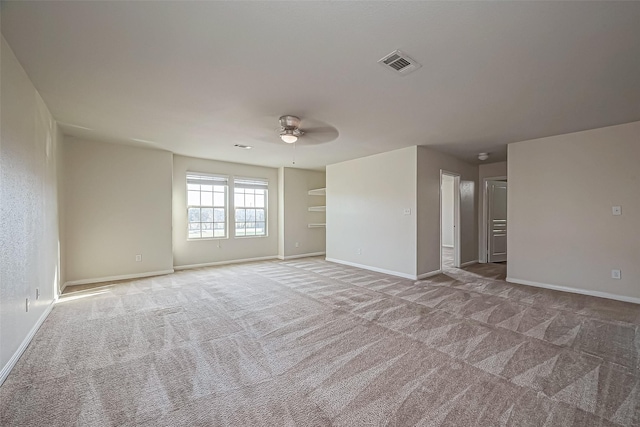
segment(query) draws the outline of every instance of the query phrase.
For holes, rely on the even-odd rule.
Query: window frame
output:
[[[234,238],[244,239],[247,238],[263,238],[269,236],[268,217],[268,194],[269,180],[264,178],[234,177],[233,182],[233,222]],[[263,234],[238,234],[238,230],[237,223],[245,224],[243,229],[246,233],[247,228],[246,224],[251,222],[256,223],[264,223],[264,230]],[[238,221],[237,213],[238,209],[244,210],[245,215],[248,210],[255,210],[255,215],[253,221],[247,221],[246,216],[244,221]],[[255,200],[256,196],[255,191],[264,191],[264,205],[260,207],[255,206]],[[246,190],[254,190],[254,206],[247,206],[246,199],[247,194]],[[241,206],[236,206],[236,191],[242,189],[245,200]],[[264,211],[264,217],[263,221],[256,221],[258,210]],[[257,229],[254,225],[254,231]]]
[[[187,240],[195,241],[229,239],[229,177],[224,175],[187,171],[186,176],[186,226]],[[211,205],[202,205],[202,188],[195,190],[189,189],[189,185],[199,180],[201,185],[212,185],[211,196]],[[212,209],[212,221],[206,221],[190,222],[190,209],[196,209],[200,209],[200,216],[202,213],[202,209]],[[215,191],[215,186],[224,186],[223,198],[224,206],[216,205],[215,200],[215,193],[220,194],[220,191]],[[196,205],[189,203],[189,192],[198,191],[201,204]],[[190,225],[196,223],[200,224],[200,237],[192,237]],[[215,220],[215,209],[224,209],[224,222]],[[202,224],[211,224],[212,236],[202,236],[203,233]],[[223,223],[223,236],[215,236],[216,229],[215,224]],[[207,190],[203,192],[209,193]]]

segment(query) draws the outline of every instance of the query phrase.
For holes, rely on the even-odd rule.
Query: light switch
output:
[[[613,206],[612,209],[612,213],[614,216],[618,216],[621,215],[621,206]]]

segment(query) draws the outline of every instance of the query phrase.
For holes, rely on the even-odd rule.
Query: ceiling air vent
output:
[[[397,50],[387,55],[378,61],[381,65],[385,66],[402,75],[408,74],[416,70],[422,66],[413,59],[401,51]]]

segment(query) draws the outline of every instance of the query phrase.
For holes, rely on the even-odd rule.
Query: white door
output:
[[[501,262],[507,260],[507,182],[503,181],[487,181],[488,209],[488,222],[487,226],[488,246],[488,262]]]

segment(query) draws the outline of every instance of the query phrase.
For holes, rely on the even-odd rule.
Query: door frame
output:
[[[440,222],[439,231],[439,241],[440,271],[443,271],[442,258],[442,245],[443,241],[442,237],[443,231],[443,221],[442,210],[443,206],[442,199],[442,191],[443,175],[454,177],[454,192],[453,196],[454,206],[454,259],[453,266],[456,268],[460,268],[460,185],[461,175],[457,173],[451,172],[440,168],[439,204],[439,218]]]
[[[506,181],[508,184],[507,176],[497,176],[495,177],[484,177],[482,183],[483,198],[482,215],[482,226],[480,229],[480,243],[479,263],[488,263],[488,212],[489,208],[488,203],[488,181]]]

